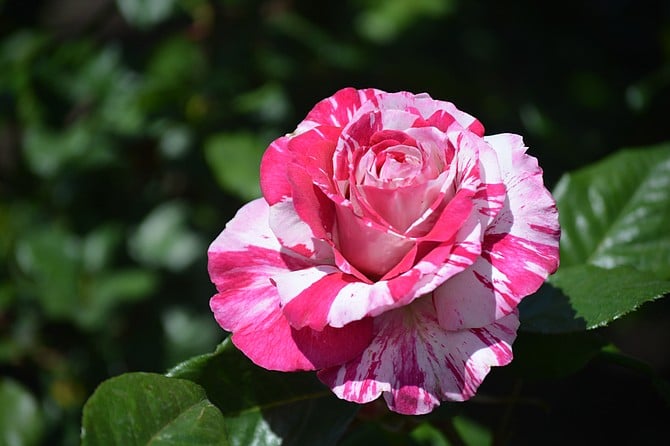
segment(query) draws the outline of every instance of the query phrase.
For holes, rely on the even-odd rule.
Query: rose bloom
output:
[[[558,265],[559,222],[555,202],[543,184],[542,171],[517,134],[484,135],[483,124],[450,103],[433,99],[427,94],[346,88],[318,103],[292,133],[277,139],[266,150],[259,170],[263,197],[243,206],[209,248],[209,274],[219,292],[211,300],[211,308],[222,329],[232,332],[232,342],[258,366],[279,371],[317,370],[319,379],[341,398],[361,404],[383,396],[390,410],[405,414],[426,414],[445,400],[462,401],[472,397],[492,366],[507,365],[512,359],[512,345],[519,324],[517,306],[522,298],[536,291]]]

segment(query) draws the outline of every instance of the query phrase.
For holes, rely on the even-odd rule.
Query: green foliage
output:
[[[177,0],[163,0],[158,2],[149,0],[116,0],[117,5],[124,18],[130,23],[141,28],[143,28],[158,24],[170,16],[173,12],[178,2]]]
[[[640,270],[653,272],[662,280],[670,277],[670,223],[670,143],[653,147],[624,150],[598,163],[565,175],[555,188],[554,194],[558,204],[562,229],[561,246],[561,266],[566,267],[589,264],[605,268],[612,268],[626,265]]]
[[[358,18],[357,25],[358,32],[365,37],[377,43],[384,43],[395,39],[401,31],[410,25],[415,21],[432,17],[438,17],[452,11],[455,5],[453,0],[419,0],[411,2],[400,0],[391,0],[386,2],[370,1],[365,2],[368,6]]]
[[[670,292],[670,234],[667,230],[670,226],[670,145],[665,144],[653,148],[622,151],[603,161],[570,174],[566,174],[556,187],[554,194],[557,201],[562,229],[561,246],[561,266],[536,295],[525,299],[520,307],[524,329],[548,333],[556,333],[595,328],[609,323],[646,302],[657,299]]]
[[[590,2],[571,5],[569,31],[556,18],[561,12],[534,1],[504,3],[456,0],[308,2],[220,0],[119,0],[107,2],[37,0],[32,2],[0,2],[0,67],[0,394],[0,444],[76,444],[81,430],[82,407],[90,395],[84,422],[90,435],[116,421],[95,415],[114,407],[123,423],[151,423],[131,411],[139,401],[163,416],[177,403],[151,405],[169,394],[187,395],[206,417],[197,421],[197,410],[183,412],[165,431],[195,432],[231,444],[390,444],[417,445],[574,443],[577,429],[584,443],[651,443],[667,436],[667,420],[668,370],[667,298],[669,274],[668,201],[669,177],[667,130],[669,30],[657,8],[628,1],[616,6]],[[492,371],[472,403],[444,405],[428,418],[390,415],[382,403],[358,407],[337,400],[310,374],[280,374],[257,369],[228,344],[207,355],[223,336],[206,303],[215,291],[206,273],[206,247],[245,200],[259,197],[258,162],[269,141],[294,129],[314,103],[346,85],[420,92],[451,101],[481,119],[490,134],[508,131],[523,134],[551,185],[567,172],[556,188],[563,229],[561,270],[521,306],[522,327],[511,366]],[[155,375],[122,375],[137,370],[160,372],[186,360],[170,373],[201,385]],[[622,152],[593,165],[621,146],[649,145]],[[628,352],[613,349],[624,338]],[[534,383],[515,393],[518,381]],[[594,390],[601,384],[609,389],[603,395]]]
[[[100,385],[84,407],[82,435],[82,446],[111,445],[137,446],[142,445],[184,445],[188,444],[228,446],[222,416],[218,409],[207,400],[203,389],[189,381],[167,378],[160,375],[145,373],[130,373],[109,380]]]
[[[248,133],[226,133],[212,136],[205,144],[205,154],[208,162],[215,174],[220,185],[227,190],[245,199],[249,200],[260,196],[259,175],[259,168],[261,157],[268,144],[257,137]]]
[[[230,444],[240,446],[251,444],[294,446],[309,444],[335,445],[359,408],[355,404],[337,400],[312,374],[304,373],[288,374],[263,370],[252,363],[239,352],[227,339],[217,349],[215,353],[195,357],[176,366],[168,372],[168,376],[191,380],[204,388],[209,398],[223,413]]]
[[[181,270],[190,264],[201,255],[205,248],[205,243],[194,233],[186,227],[187,208],[179,203],[164,203],[149,213],[134,232],[129,239],[129,251],[137,260],[151,266],[162,266],[175,270]]]
[[[3,378],[0,381],[0,441],[3,445],[10,446],[30,446],[39,444],[43,431],[44,424],[39,411],[37,402],[33,396],[29,392],[12,380]]]

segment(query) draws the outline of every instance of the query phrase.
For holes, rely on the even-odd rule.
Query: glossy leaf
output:
[[[43,429],[43,423],[36,400],[28,391],[18,384],[11,380],[3,378],[0,382],[0,444],[8,446],[30,446],[39,444]]]
[[[101,384],[85,405],[83,417],[82,446],[111,445],[136,446],[143,445],[228,445],[222,416],[219,410],[207,400],[204,390],[199,386],[189,381],[169,378],[160,375],[148,373],[129,373],[106,381]]]
[[[624,150],[600,162],[564,176],[553,191],[558,204],[562,229],[561,244],[561,267],[588,264],[609,268],[623,265],[655,273],[661,278],[670,279],[670,196],[670,142],[655,147]]]
[[[316,444],[324,446],[336,444],[357,411],[356,405],[339,400],[310,373],[294,373],[290,374],[267,371],[253,364],[236,349],[227,339],[219,347],[215,353],[199,356],[178,365],[169,372],[168,376],[191,380],[204,387],[210,400],[217,405],[224,415],[231,445],[244,446],[249,444],[295,446]]]
[[[561,266],[537,294],[524,300],[520,305],[522,329],[548,333],[572,332],[602,326],[635,309],[645,302],[659,298],[670,292],[670,212],[670,143],[647,149],[624,150],[598,163],[564,176],[554,191],[558,206],[562,229],[561,248]]]

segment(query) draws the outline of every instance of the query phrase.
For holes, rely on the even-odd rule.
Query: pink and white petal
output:
[[[281,311],[276,291],[273,286],[267,286],[249,288],[250,293],[242,295],[235,290],[218,294],[211,299],[210,305],[216,319],[224,329],[228,321],[235,318],[245,323],[235,324],[231,340],[240,350],[256,364],[266,369],[283,371],[314,370],[339,364],[354,357],[367,346],[372,336],[372,323],[370,319],[361,320],[342,328],[325,327],[321,332],[307,328],[297,330],[290,326]]]
[[[268,226],[268,204],[262,199],[257,199],[242,207],[212,244],[208,250],[210,276],[219,293],[210,299],[210,306],[219,325],[225,330],[233,332],[232,342],[259,366],[274,370],[312,370],[337,364],[358,354],[367,344],[371,336],[371,321],[367,320],[354,323],[340,329],[327,328],[318,333],[310,329],[294,330],[282,314],[279,297],[271,278],[291,270],[312,267],[312,261],[298,255],[285,253]]]
[[[456,244],[447,243],[431,248],[416,265],[409,270],[391,279],[374,282],[362,281],[356,276],[343,273],[339,268],[322,265],[279,274],[272,278],[277,288],[285,317],[294,328],[309,327],[320,331],[325,326],[342,327],[350,323],[364,318],[377,316],[395,308],[407,305],[416,299],[432,291],[446,280],[471,265],[479,255],[480,249],[479,242],[481,230],[477,217],[473,215],[462,229],[465,234],[459,237],[460,242]]]
[[[307,115],[304,121],[298,126],[298,130],[303,129],[307,129],[315,125],[330,125],[343,127],[350,121],[352,117],[361,106],[368,101],[375,101],[376,96],[384,92],[374,89],[363,89],[359,90],[350,87],[339,90],[331,96],[318,102]]]
[[[484,134],[484,129],[481,123],[474,117],[456,108],[452,103],[433,99],[427,93],[415,94],[408,92],[400,91],[402,92],[383,94],[379,96],[379,108],[385,108],[411,111],[417,115],[417,119],[411,126],[418,127],[427,125],[433,126],[445,132],[455,120],[461,126],[481,136]]]
[[[447,131],[451,127],[454,120],[461,126],[481,137],[485,132],[484,128],[480,121],[468,114],[459,110],[451,103],[443,101],[435,101],[440,104],[439,109],[435,111],[423,121],[416,122],[415,126],[433,126],[443,131]]]
[[[309,327],[316,330],[321,330],[328,326],[339,328],[358,320],[364,319],[371,307],[392,303],[392,298],[385,282],[366,283],[353,276],[344,274],[334,267],[326,266],[317,266],[299,271],[282,273],[273,277],[273,281],[276,285],[282,306],[282,310],[286,318],[292,326],[298,329],[305,327]]]
[[[537,159],[525,153],[527,149],[520,136],[512,134],[499,134],[484,138],[497,153],[503,181],[507,189],[507,196],[509,203],[490,227],[486,233],[500,234],[508,232],[516,237],[556,248],[556,254],[552,262],[557,266],[558,256],[558,243],[560,236],[560,229],[557,210],[554,198],[544,186],[542,176],[542,170],[538,165]]]
[[[345,364],[319,371],[318,376],[339,398],[358,403],[367,403],[383,395],[389,408],[401,414],[418,415],[430,412],[444,400],[463,401],[472,397],[492,366],[507,365],[513,357],[511,346],[516,336],[518,318],[516,314],[512,314],[486,327],[457,331],[446,331],[439,325],[430,295],[409,305],[375,318],[375,337],[361,355]]]
[[[520,137],[513,135],[497,135],[487,139],[498,155],[504,183],[507,189],[507,197],[504,206],[486,230],[482,244],[482,255],[474,265],[446,282],[435,291],[436,303],[441,324],[448,329],[457,329],[484,326],[514,310],[522,298],[536,291],[548,276],[557,269],[559,261],[558,245],[560,236],[557,209],[553,198],[543,185],[542,174],[535,158],[527,155]]]
[[[300,218],[295,210],[292,198],[287,198],[270,207],[269,216],[269,225],[274,235],[282,247],[302,256],[310,259],[320,264],[334,264],[333,250],[331,245],[322,239],[317,238],[313,233],[311,227]]]
[[[273,141],[266,150],[262,158],[260,166],[260,185],[262,193],[268,203],[272,205],[286,198],[291,196],[291,186],[288,179],[287,171],[287,167],[294,157],[288,150],[289,136],[283,136]]]
[[[377,279],[383,276],[404,258],[403,257],[411,250],[416,242],[400,234],[365,217],[356,216],[351,206],[335,206],[337,221],[337,248],[352,265],[371,279]]]
[[[292,186],[292,204],[294,209],[300,220],[306,224],[315,238],[323,240],[330,240],[334,237],[333,233],[335,225],[335,205],[329,196],[324,193],[322,189],[314,183],[314,179],[304,167],[293,163],[289,168],[289,176]]]

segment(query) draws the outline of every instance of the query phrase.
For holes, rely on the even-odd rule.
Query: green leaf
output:
[[[170,17],[176,8],[177,0],[163,0],[159,1],[151,0],[116,0],[116,4],[124,18],[131,24],[141,28],[149,27],[159,23]]]
[[[403,0],[388,0],[384,2],[367,1],[370,7],[359,16],[356,24],[357,31],[363,36],[376,43],[387,43],[395,39],[405,29],[425,18],[434,18],[448,14],[455,9],[457,3],[452,0],[417,0],[410,2]]]
[[[180,364],[168,372],[168,376],[192,380],[204,387],[210,400],[219,407],[224,415],[230,442],[232,446],[245,446],[251,444],[270,446],[275,445],[291,446],[316,445],[324,446],[336,444],[357,411],[358,406],[338,399],[310,373],[286,373],[267,371],[253,364],[236,349],[227,339],[219,347],[215,353],[199,356]]]
[[[454,427],[467,445],[478,446],[483,446],[493,444],[493,437],[487,428],[465,417],[458,416],[453,419]]]
[[[184,204],[177,202],[170,202],[162,204],[150,212],[130,238],[129,243],[130,252],[136,259],[150,266],[162,266],[177,271],[184,269],[204,253],[204,243],[198,235],[186,226],[188,209]]]
[[[670,200],[670,142],[655,147],[624,150],[602,161],[564,176],[556,186],[554,193],[558,206],[562,230],[561,243],[561,267],[589,264],[607,268],[625,265],[657,274],[661,278],[670,279]]]
[[[564,176],[556,187],[554,194],[557,201],[562,229],[561,246],[561,267],[536,294],[524,300],[519,307],[523,330],[548,333],[571,332],[603,326],[647,302],[661,297],[670,292],[670,208],[670,143],[647,149],[624,150],[600,162]]]
[[[4,378],[0,380],[0,444],[8,446],[29,446],[39,444],[43,429],[43,421],[40,414],[36,400],[28,391],[18,384],[11,380]]]
[[[424,422],[411,431],[411,436],[412,440],[416,441],[417,445],[422,446],[451,446],[448,441],[440,431],[429,423]]]
[[[591,329],[606,325],[612,321],[635,309],[645,302],[657,299],[670,292],[670,281],[660,280],[651,273],[640,271],[630,267],[621,267],[606,269],[590,265],[582,265],[562,268],[536,294],[525,299],[519,307],[522,315],[524,330],[547,333],[558,333]]]
[[[16,251],[16,260],[27,280],[26,287],[31,289],[32,293],[39,301],[46,314],[52,318],[59,319],[70,317],[73,311],[78,311],[79,303],[79,288],[81,244],[77,237],[62,229],[54,226],[29,232],[17,242]]]
[[[109,445],[133,446],[138,445],[228,445],[222,414],[214,405],[207,400],[204,390],[199,386],[189,381],[170,378],[161,375],[148,373],[129,373],[108,380],[102,383],[86,403],[83,414],[82,446]]]
[[[245,200],[250,200],[260,196],[259,175],[261,157],[267,145],[266,141],[250,133],[221,133],[210,138],[205,145],[205,153],[207,161],[217,180],[223,188]]]

